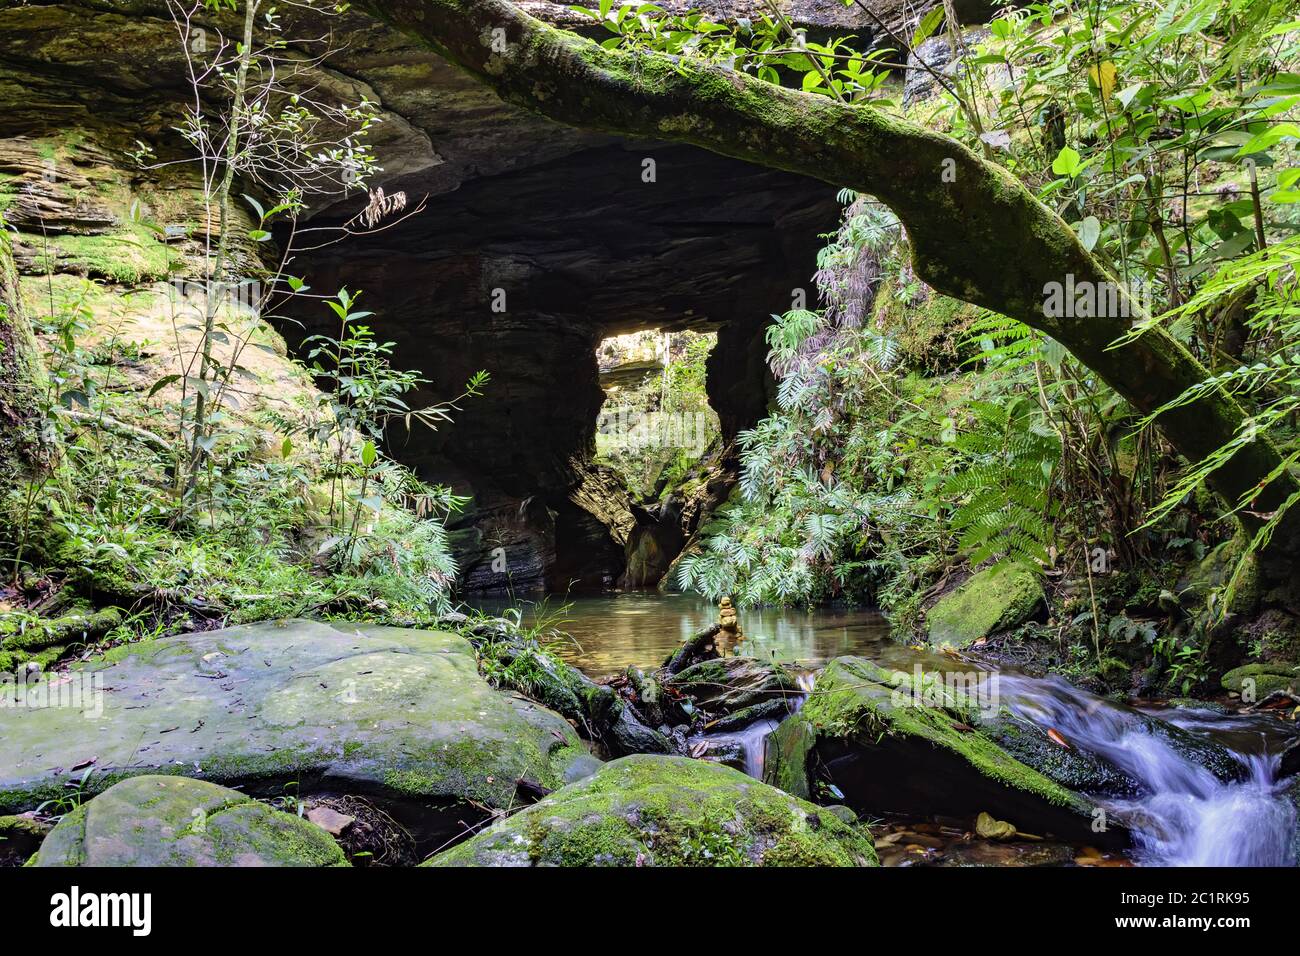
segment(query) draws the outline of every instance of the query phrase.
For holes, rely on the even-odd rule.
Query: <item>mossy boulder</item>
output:
[[[1261,584],[1255,556],[1246,552],[1247,542],[1243,536],[1239,535],[1218,545],[1187,571],[1177,584],[1178,603],[1190,608],[1203,604],[1212,592],[1221,590],[1231,584],[1233,593],[1226,609],[1238,614],[1247,614],[1257,607],[1261,598]]]
[[[1300,685],[1300,672],[1295,665],[1284,663],[1254,663],[1235,668],[1225,673],[1221,679],[1221,686],[1226,690],[1239,693],[1246,702],[1260,701],[1274,691],[1296,690]]]
[[[1029,619],[1046,602],[1040,578],[1033,571],[1016,564],[1002,564],[976,573],[955,590],[938,601],[926,615],[929,639],[934,644],[947,644],[957,648],[966,647],[981,638],[1016,627]]]
[[[71,866],[347,866],[343,851],[325,830],[296,816],[275,809],[240,792],[203,781],[171,776],[146,775],[122,781],[63,818],[42,844],[33,865],[44,867]]]
[[[982,716],[970,698],[949,693],[940,682],[932,692],[914,692],[909,674],[888,673],[866,659],[845,657],[833,660],[821,674],[810,697],[798,714],[786,719],[770,739],[764,778],[798,794],[814,794],[818,779],[833,784],[854,811],[871,814],[898,812],[974,819],[981,811],[1012,822],[1019,831],[1071,840],[1122,845],[1128,838],[1117,828],[1101,834],[1092,832],[1095,804],[1082,795],[1019,760],[981,726]]]
[[[10,815],[0,817],[0,866],[21,866],[38,848],[51,829],[50,824],[34,818],[34,815]]]
[[[636,755],[610,762],[592,777],[561,790],[430,861],[436,866],[876,866],[873,842],[865,828],[845,822],[840,807],[834,811],[805,802],[722,765],[680,757]]]
[[[48,798],[67,794],[65,784],[82,776],[86,762],[96,758],[86,789],[94,793],[129,775],[160,773],[197,777],[258,792],[279,794],[290,783],[302,794],[320,789],[367,793],[391,800],[444,803],[471,800],[488,807],[517,806],[516,783],[522,778],[553,789],[562,785],[567,769],[586,753],[571,725],[557,714],[519,696],[494,690],[479,674],[471,644],[452,633],[288,620],[156,640],[118,648],[105,660],[72,670],[61,686],[79,688],[82,697],[49,694],[60,705],[0,707],[0,812],[24,811]]]

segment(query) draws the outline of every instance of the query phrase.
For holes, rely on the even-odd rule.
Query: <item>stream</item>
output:
[[[1210,709],[1163,707],[1128,708],[1075,687],[1060,677],[1035,678],[1004,670],[995,676],[1000,702],[1019,718],[1056,730],[1071,746],[1097,754],[1137,782],[1140,791],[1132,797],[1097,799],[1099,805],[1129,828],[1133,836],[1132,861],[1149,866],[1294,866],[1298,815],[1278,776],[1281,751],[1294,737],[1293,728],[1267,713],[1222,715]],[[525,606],[524,623],[543,621],[570,636],[551,647],[564,659],[593,677],[607,676],[634,666],[647,670],[658,666],[684,641],[716,620],[717,608],[693,596],[628,593]],[[970,671],[972,663],[891,641],[885,618],[872,611],[826,608],[809,611],[767,608],[741,611],[742,654],[783,663],[798,673],[802,684],[810,689],[821,666],[838,655],[862,656],[889,670]],[[1244,768],[1241,781],[1226,783],[1152,733],[1147,718],[1161,721],[1224,746]],[[738,732],[712,737],[737,741],[744,750],[746,773],[761,778],[764,739],[776,724],[765,720]],[[493,613],[509,606],[484,603],[482,609]]]

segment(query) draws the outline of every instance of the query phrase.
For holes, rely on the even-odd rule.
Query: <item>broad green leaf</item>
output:
[[[1068,146],[1064,146],[1052,162],[1052,171],[1059,176],[1074,177],[1084,168],[1079,152]]]
[[[1100,236],[1100,223],[1096,216],[1088,216],[1078,224],[1078,235],[1081,243],[1090,253],[1094,248]]]

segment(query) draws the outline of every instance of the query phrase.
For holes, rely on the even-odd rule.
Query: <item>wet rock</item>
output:
[[[1300,737],[1297,737],[1283,749],[1279,761],[1277,775],[1279,779],[1289,777],[1300,773]]]
[[[945,699],[943,706],[920,703],[909,689],[896,686],[895,678],[864,658],[843,657],[830,662],[801,711],[785,721],[772,738],[766,779],[808,794],[817,778],[830,782],[851,808],[863,813],[899,812],[915,815],[941,815],[972,820],[981,812],[989,812],[1024,832],[1090,841],[1126,842],[1127,835],[1113,827],[1106,835],[1092,833],[1093,802],[1016,759],[979,726],[979,714],[958,699]]]
[[[494,690],[478,673],[473,649],[465,639],[448,633],[291,620],[161,639],[120,648],[109,659],[70,672],[88,691],[82,706],[0,709],[0,810],[24,810],[65,792],[64,783],[79,778],[86,761],[97,758],[86,788],[92,793],[127,775],[161,772],[183,774],[275,794],[294,781],[303,795],[324,790],[370,793],[387,800],[448,803],[471,799],[490,808],[514,806],[516,780],[528,777],[552,788],[560,785],[568,765],[585,752],[573,728],[557,714],[529,700]]]
[[[51,830],[50,824],[37,819],[31,814],[0,816],[0,866],[20,866],[36,851],[45,837]]]
[[[62,819],[43,843],[35,859],[35,866],[347,866],[344,853],[324,829],[252,799],[245,794],[206,782],[173,776],[144,775],[120,782]]]
[[[431,866],[869,866],[877,863],[871,839],[865,828],[848,825],[835,812],[809,804],[719,764],[677,757],[634,756],[613,761],[591,778],[556,792],[546,799],[498,823],[472,839],[433,858]]]
[[[676,752],[676,747],[667,736],[643,723],[633,705],[621,700],[614,705],[614,718],[608,730],[607,742],[613,753],[622,755],[639,754],[670,754]]]
[[[783,721],[767,739],[764,761],[764,781],[802,799],[812,799],[810,768],[814,749],[819,735],[817,727],[811,722],[792,717]]]
[[[1065,788],[1093,796],[1129,796],[1137,794],[1141,788],[1138,782],[1128,774],[1094,754],[1077,748],[1064,748],[1049,739],[1045,729],[1032,723],[1001,716],[981,722],[981,728],[1009,754]]]
[[[792,674],[779,665],[747,657],[729,657],[696,663],[666,678],[665,687],[692,699],[696,706],[712,718],[731,714],[760,705],[786,705],[792,711],[794,703],[803,696]]]
[[[926,614],[929,639],[935,645],[948,644],[962,649],[977,640],[1017,626],[1029,619],[1044,606],[1044,594],[1040,580],[1035,573],[1018,565],[1012,564],[993,567],[976,573],[954,591],[941,598]]]

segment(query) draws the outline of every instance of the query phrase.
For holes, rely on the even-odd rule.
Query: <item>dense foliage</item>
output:
[[[844,223],[822,254],[818,283],[823,308],[773,317],[770,362],[781,388],[775,414],[744,435],[743,497],[707,529],[713,536],[681,569],[681,582],[713,596],[732,592],[745,602],[806,602],[837,594],[876,599],[908,621],[951,556],[970,562],[1007,561],[1088,580],[1091,596],[1074,620],[1097,636],[1103,614],[1092,574],[1186,562],[1233,534],[1229,514],[1248,502],[1214,502],[1204,491],[1206,477],[1242,443],[1269,437],[1282,447],[1287,468],[1295,462],[1296,266],[1300,169],[1294,168],[1300,26],[1288,4],[1268,0],[1071,3],[1055,0],[1005,11],[984,31],[947,34],[966,54],[961,68],[934,75],[935,97],[900,105],[895,87],[878,84],[879,56],[856,57],[849,42],[826,48],[787,34],[778,74],[767,72],[774,37],[790,29],[780,19],[726,30],[642,9],[644,20],[616,16],[614,42],[706,56],[777,82],[796,74],[803,88],[896,111],[961,138],[1017,175],[1058,211],[1152,316],[1131,334],[1161,322],[1206,365],[1207,379],[1170,408],[1207,389],[1230,389],[1254,409],[1232,443],[1199,463],[1178,460],[1146,420],[1050,338],[1001,316],[975,313],[929,292],[909,272],[905,236],[865,197],[848,196]],[[926,16],[913,41],[939,33],[942,17]],[[1280,515],[1259,515],[1258,548]],[[1058,307],[1088,308],[1067,289]],[[1221,594],[1211,612],[1221,614],[1231,594]]]
[[[442,522],[463,503],[445,487],[428,485],[383,451],[390,429],[446,425],[462,399],[479,394],[488,377],[477,373],[457,398],[423,408],[408,403],[427,379],[397,366],[371,315],[346,288],[323,297],[289,269],[308,230],[315,248],[421,211],[366,183],[379,168],[368,141],[377,108],[363,96],[340,104],[313,88],[312,59],[285,58],[294,43],[326,56],[327,40],[286,37],[273,5],[262,0],[168,0],[190,99],[178,104],[174,123],[187,151],[161,160],[143,143],[134,156],[145,176],[178,171],[197,200],[182,235],[170,233],[137,201],[123,217],[139,235],[106,250],[100,269],[126,289],[60,273],[49,236],[37,236],[46,275],[27,284],[32,322],[46,347],[48,373],[37,401],[58,461],[11,490],[2,507],[14,538],[3,570],[15,593],[34,596],[34,603],[5,615],[0,630],[7,634],[91,602],[115,604],[132,612],[108,639],[228,622],[307,614],[356,614],[408,623],[432,621],[445,608],[456,570]],[[301,228],[300,219],[313,201],[356,193],[369,203],[342,228]],[[290,357],[274,327],[310,309],[332,314],[305,342],[303,360]],[[189,258],[162,251],[154,287],[128,268],[134,248],[163,248],[181,239]],[[235,11],[243,33],[226,37],[198,24],[201,13]]]

